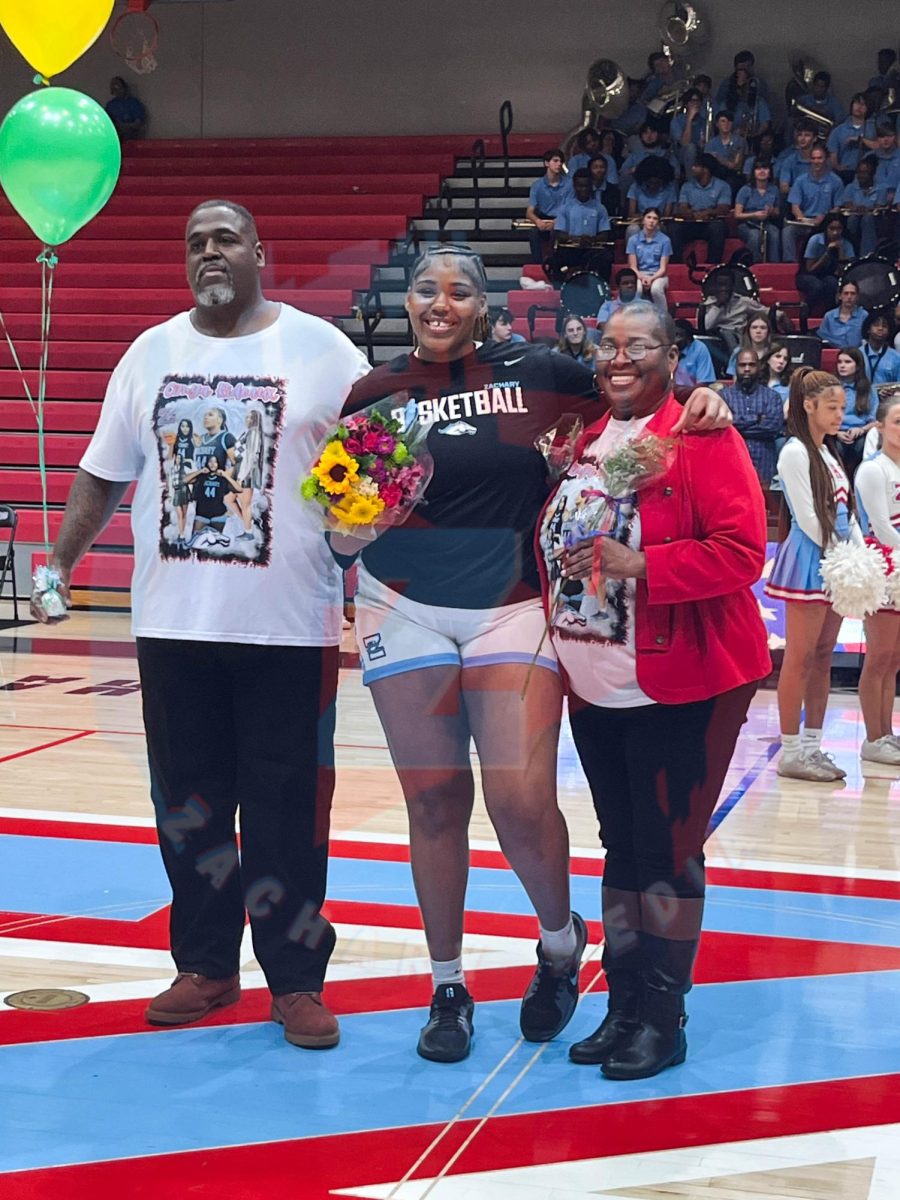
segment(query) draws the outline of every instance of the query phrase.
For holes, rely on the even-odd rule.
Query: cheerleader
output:
[[[897,674],[900,669],[900,609],[895,604],[865,618],[866,655],[859,685],[859,697],[866,728],[866,737],[861,746],[861,759],[900,767],[900,740],[893,733],[893,711]],[[900,393],[889,396],[879,404],[876,420],[882,443],[880,453],[859,467],[855,482],[861,522],[868,541],[883,550],[897,552],[900,547]]]
[[[846,398],[836,376],[802,366],[791,377],[788,407],[788,440],[778,459],[778,471],[790,516],[790,531],[779,547],[765,593],[785,602],[786,643],[778,687],[779,714],[783,749],[776,771],[783,777],[827,783],[847,776],[821,748],[822,729],[830,686],[831,659],[842,618],[830,607],[819,568],[823,551],[836,540],[863,540],[853,513],[848,479],[838,457],[835,439],[843,418]],[[805,708],[805,727],[801,736],[800,717]]]

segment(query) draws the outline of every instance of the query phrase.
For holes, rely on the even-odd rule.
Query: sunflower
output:
[[[378,497],[368,497],[350,489],[340,501],[330,507],[329,512],[347,526],[367,525],[373,524],[384,509],[384,502]]]
[[[312,468],[312,473],[319,481],[324,490],[333,495],[348,493],[358,474],[358,463],[348,455],[340,441],[334,439],[325,448],[316,466]]]

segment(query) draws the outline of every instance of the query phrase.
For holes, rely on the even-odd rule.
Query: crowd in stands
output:
[[[602,337],[603,324],[622,306],[644,299],[667,311],[670,263],[723,264],[728,237],[737,237],[745,248],[732,257],[736,271],[765,262],[797,264],[793,283],[811,321],[809,332],[838,354],[837,373],[846,384],[847,409],[839,440],[845,468],[852,474],[861,460],[866,435],[874,427],[879,385],[900,383],[900,306],[870,312],[860,305],[858,284],[842,277],[846,266],[872,254],[896,263],[900,230],[900,149],[898,143],[900,68],[894,50],[878,51],[878,72],[844,104],[833,92],[828,72],[817,71],[808,92],[795,98],[783,126],[776,124],[767,81],[757,74],[751,50],[735,54],[732,73],[715,88],[710,76],[700,75],[676,90],[671,61],[662,52],[649,56],[647,77],[628,79],[628,108],[616,121],[599,117],[594,127],[581,130],[567,154],[553,147],[544,155],[545,173],[531,188],[526,215],[535,223],[530,249],[553,283],[561,284],[574,269],[593,272],[613,289],[592,323],[567,312],[560,319],[558,352],[587,360]],[[770,483],[784,435],[789,377],[798,360],[782,337],[797,330],[789,315],[736,285],[734,271],[719,268],[696,309],[696,327],[676,308],[682,384],[727,380],[725,394],[763,483]]]

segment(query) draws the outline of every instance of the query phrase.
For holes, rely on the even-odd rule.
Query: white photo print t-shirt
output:
[[[544,515],[540,536],[551,596],[559,596],[551,627],[552,641],[575,694],[593,705],[626,709],[654,703],[639,687],[636,676],[635,633],[635,580],[606,579],[597,594],[589,590],[589,580],[562,580],[560,552],[579,539],[583,526],[590,526],[589,511],[596,503],[604,482],[600,463],[623,443],[641,433],[651,417],[628,421],[610,420],[598,438],[585,447],[564,478]],[[633,496],[614,508],[615,524],[609,535],[633,549],[640,550],[641,538],[640,515],[637,500]]]
[[[124,355],[110,379],[97,430],[80,464],[83,469],[105,480],[139,481],[131,508],[136,562],[132,585],[133,629],[136,636],[291,645],[329,645],[340,640],[342,597],[340,574],[326,545],[320,515],[298,495],[299,483],[311,467],[319,443],[337,422],[351,385],[369,371],[369,363],[341,332],[322,320],[283,304],[275,323],[258,333],[236,338],[215,338],[197,332],[186,312],[142,334]]]

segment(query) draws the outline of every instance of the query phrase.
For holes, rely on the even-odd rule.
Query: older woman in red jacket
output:
[[[762,575],[767,525],[760,485],[741,437],[730,429],[700,438],[669,437],[681,411],[670,390],[678,355],[670,317],[639,301],[609,319],[598,351],[597,374],[612,411],[585,432],[570,469],[543,511],[537,534],[554,645],[568,684],[570,718],[575,744],[591,789],[606,855],[603,885],[604,967],[609,989],[609,1013],[594,1034],[569,1049],[573,1062],[599,1063],[609,1079],[644,1078],[684,1061],[686,1053],[684,995],[689,991],[704,907],[704,836],[755,689],[771,668],[765,631],[750,587]],[[609,498],[608,457],[634,438],[651,438],[662,457],[644,487]]]

